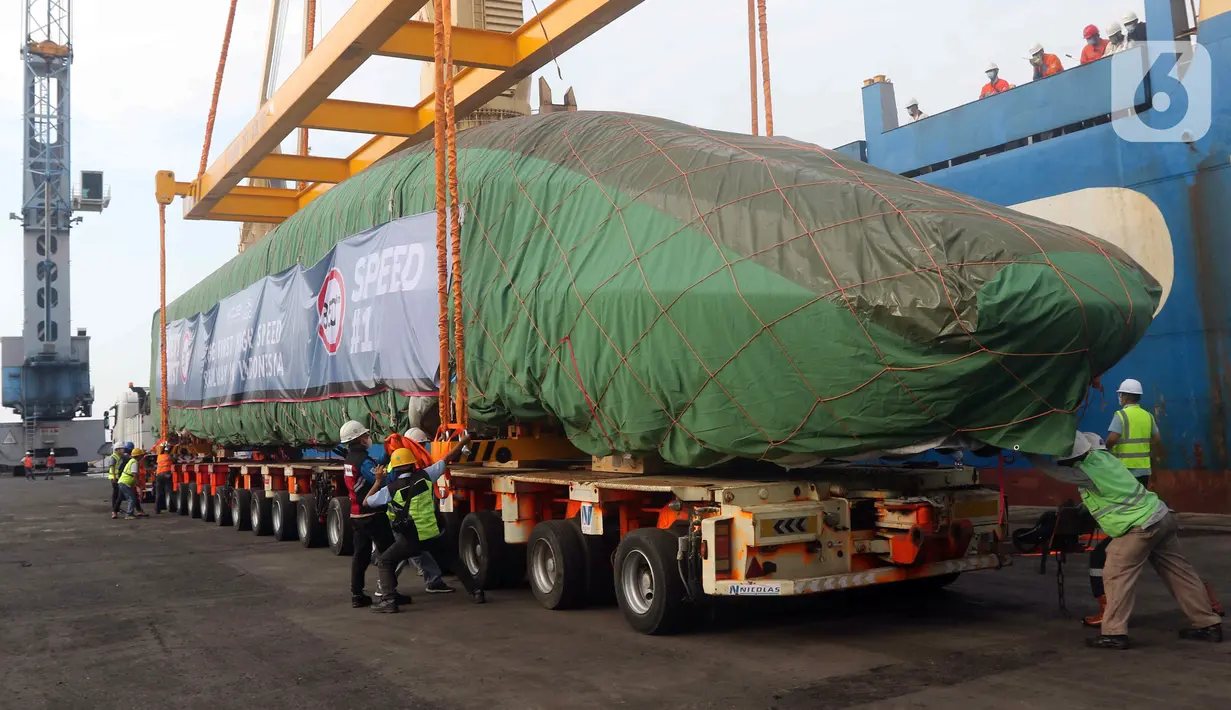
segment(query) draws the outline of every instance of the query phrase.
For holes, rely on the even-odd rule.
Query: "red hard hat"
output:
[[[1084,39],[1090,39],[1095,37],[1099,35],[1099,29],[1093,24],[1091,24],[1086,26],[1083,32]]]

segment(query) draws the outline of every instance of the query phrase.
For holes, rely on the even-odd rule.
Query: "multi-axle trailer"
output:
[[[455,466],[435,489],[447,533],[457,544],[458,558],[441,562],[465,565],[481,587],[492,589],[526,580],[544,608],[561,609],[615,600],[634,629],[653,634],[679,630],[709,598],[724,596],[791,596],[901,582],[943,587],[962,573],[1005,566],[1010,559],[999,552],[1006,512],[998,492],[980,485],[978,470],[964,467],[914,468],[841,464],[803,471],[792,481],[693,471],[646,473],[639,463],[624,459],[595,459],[592,466],[517,467]],[[169,507],[177,513],[284,541],[299,540],[304,547],[329,547],[335,555],[351,555],[350,504],[336,460],[285,463],[228,462],[175,465]]]

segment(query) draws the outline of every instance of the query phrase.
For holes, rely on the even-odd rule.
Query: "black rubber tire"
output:
[[[335,497],[330,500],[326,518],[326,530],[328,543],[332,554],[339,556],[353,555],[353,536],[350,520],[351,500],[347,497]]]
[[[325,527],[316,508],[315,497],[309,494],[301,495],[296,508],[296,522],[297,534],[304,548],[311,548],[325,546]]]
[[[443,546],[448,550],[456,553],[457,549],[461,523],[464,516],[456,511],[454,512],[440,513],[438,517],[444,538]],[[444,574],[451,574],[456,575],[457,570],[453,568],[461,562],[454,556],[450,559],[437,559],[436,561]]]
[[[167,484],[166,499],[166,509],[169,514],[176,514],[178,511],[178,491],[172,490],[170,484]]]
[[[266,536],[272,534],[272,499],[266,496],[264,490],[253,492],[249,509],[250,519],[250,527],[253,533],[258,536]]]
[[[214,494],[213,503],[216,524],[220,527],[231,526],[233,522],[232,505],[233,496],[230,491],[224,488]]]
[[[191,518],[198,519],[202,518],[202,509],[204,501],[203,497],[194,484],[190,490],[190,496],[189,509],[188,513]]]
[[[526,547],[526,567],[531,589],[538,600],[547,609],[570,609],[581,605],[586,592],[586,551],[577,529],[569,520],[548,520],[539,523],[534,527]]]
[[[617,602],[627,622],[639,632],[654,635],[665,635],[680,632],[693,615],[691,605],[685,601],[686,591],[677,565],[678,537],[670,532],[656,528],[639,528],[628,533],[617,548],[614,571]],[[646,585],[647,594],[642,593],[630,601],[625,580],[626,575]]]
[[[612,531],[601,536],[593,535],[586,535],[582,532],[580,517],[569,518],[585,549],[586,567],[586,582],[585,605],[608,605],[615,602],[613,559],[619,541],[618,528],[618,521],[614,521],[616,525],[604,529]]]
[[[215,521],[214,498],[211,486],[203,486],[201,494],[201,513],[200,517],[204,522],[211,523]]]
[[[181,483],[176,493],[178,501],[177,513],[185,517],[189,514],[191,506],[191,496],[189,483]]]
[[[253,492],[249,490],[236,488],[233,492],[232,501],[232,509],[233,521],[236,529],[240,531],[251,531],[252,527],[251,518],[251,507]]]
[[[291,501],[289,491],[276,491],[272,500],[271,512],[272,532],[275,539],[281,542],[290,541],[297,539],[296,511],[297,506]]]
[[[484,511],[470,513],[463,518],[459,531],[459,550],[460,564],[467,565],[477,587],[481,589],[494,589],[504,585],[507,579],[508,556],[521,551],[511,549],[504,539],[503,523],[498,512]]]

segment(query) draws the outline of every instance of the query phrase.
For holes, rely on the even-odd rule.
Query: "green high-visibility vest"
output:
[[[121,471],[121,457],[117,454],[113,454],[111,458],[111,463],[109,469],[109,478],[111,481],[115,481],[119,478]]]
[[[1130,470],[1151,470],[1151,444],[1154,425],[1154,418],[1150,413],[1136,404],[1131,404],[1116,412],[1116,417],[1120,423],[1121,435],[1111,452]]]
[[[1079,487],[1083,503],[1100,527],[1111,537],[1120,537],[1134,527],[1142,525],[1159,510],[1162,503],[1156,494],[1147,490],[1133,475],[1121,460],[1107,450],[1093,450],[1076,466],[1091,479],[1093,487]]]
[[[414,522],[418,540],[425,541],[438,537],[441,532],[436,516],[435,505],[430,482],[420,471],[418,476],[398,479],[389,484],[390,500],[386,513],[394,530],[405,527],[406,522]]]
[[[135,483],[139,465],[138,458],[134,457],[129,459],[119,479],[119,483],[131,486]]]

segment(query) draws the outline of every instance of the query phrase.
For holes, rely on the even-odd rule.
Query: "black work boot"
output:
[[[1096,637],[1086,639],[1086,645],[1091,648],[1114,650],[1126,650],[1130,648],[1130,644],[1128,636],[1124,635],[1101,635]]]
[[[393,596],[380,597],[369,609],[372,613],[399,613],[399,607],[397,598]]]
[[[475,604],[486,604],[485,592],[481,589],[477,589],[470,593],[471,599]]]
[[[352,608],[361,608],[370,606],[372,603],[372,598],[360,592],[359,594],[352,594]]]
[[[394,597],[396,601],[399,605],[409,605],[414,602],[410,596],[399,593],[395,593]]]
[[[1223,642],[1223,632],[1221,624],[1215,624],[1207,627],[1183,629],[1179,631],[1179,637],[1186,640],[1219,643]]]

